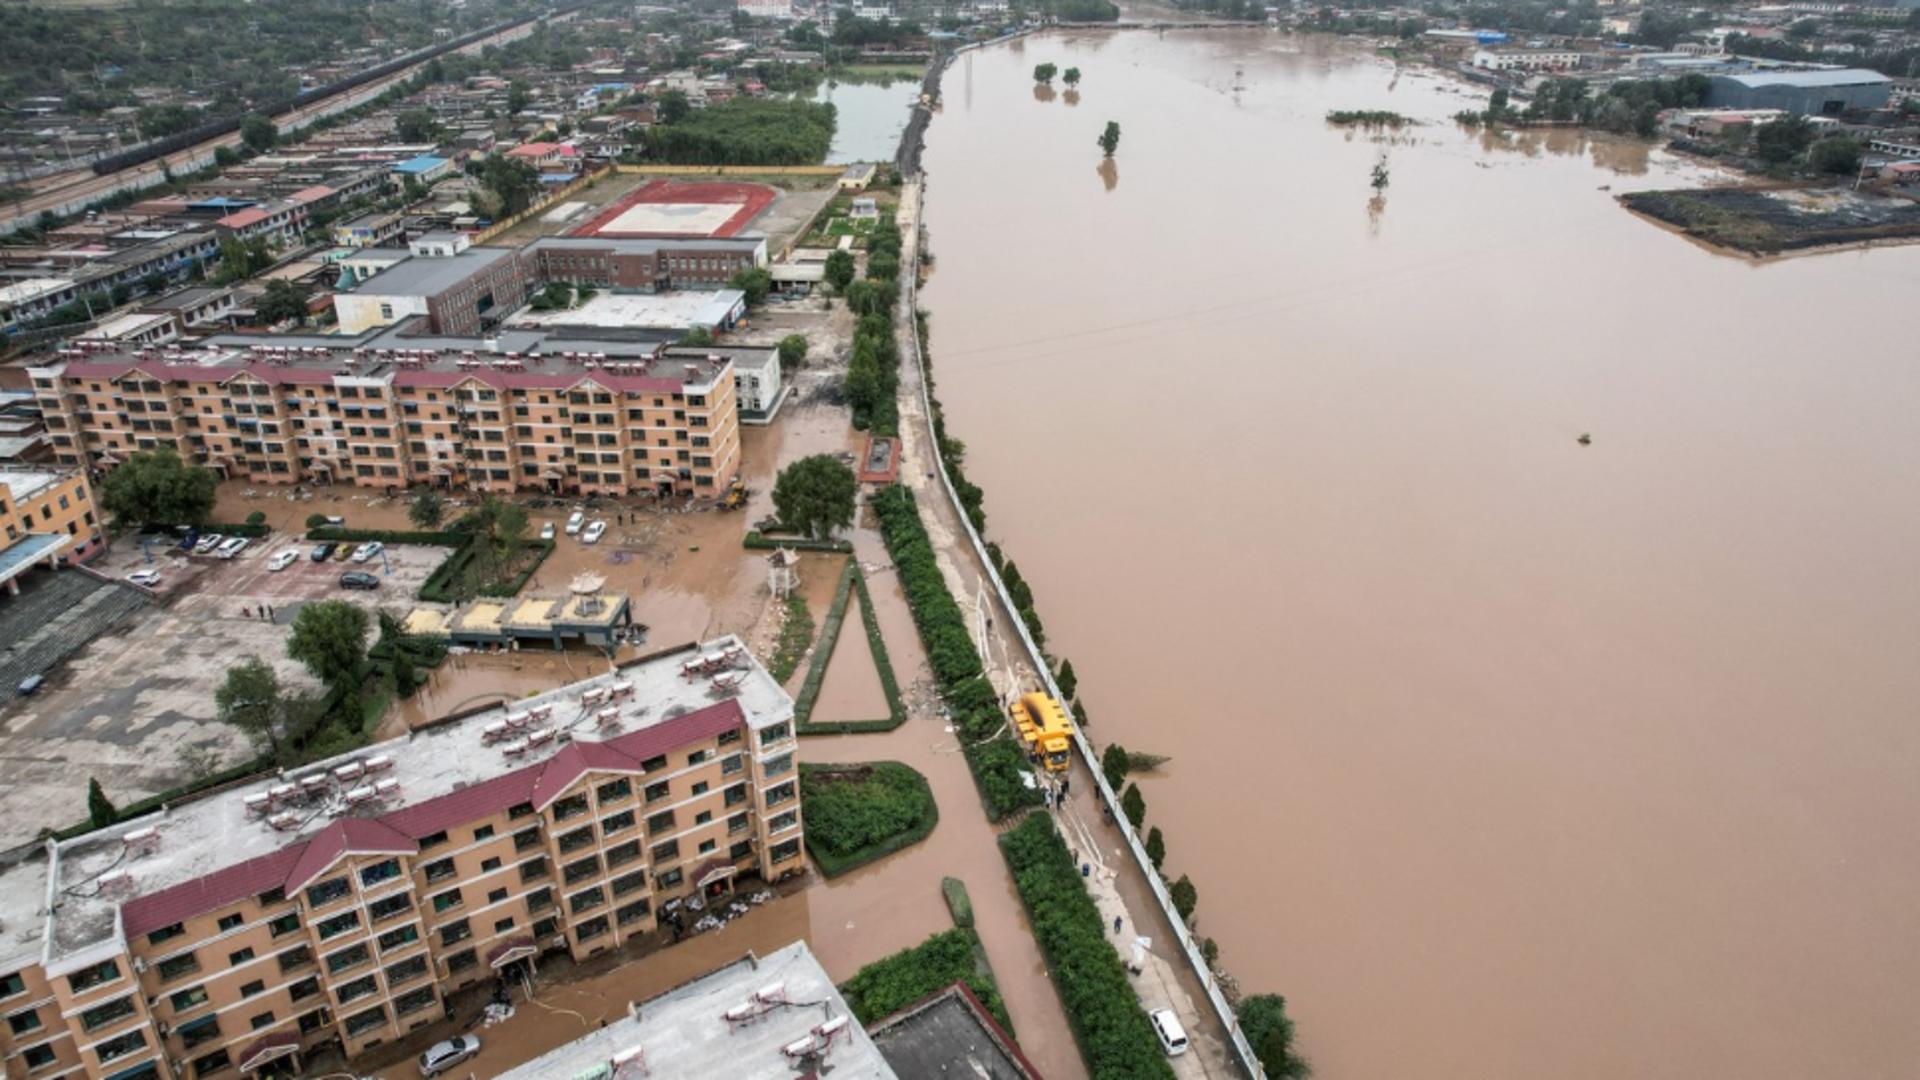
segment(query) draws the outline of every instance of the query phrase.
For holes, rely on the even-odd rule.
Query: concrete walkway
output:
[[[1124,959],[1136,937],[1151,938],[1155,947],[1134,983],[1143,1005],[1150,1010],[1172,1008],[1193,1042],[1193,1052],[1172,1061],[1180,1078],[1229,1078],[1243,1075],[1229,1049],[1227,1035],[1209,1007],[1198,979],[1173,945],[1175,938],[1137,865],[1126,855],[1118,827],[1103,822],[1087,763],[1076,759],[1067,806],[1052,811],[1078,861],[1092,867],[1087,881],[1110,932],[1116,915],[1121,921],[1121,931],[1113,939]],[[896,324],[903,361],[899,396],[903,450],[901,480],[913,490],[946,580],[973,624],[994,685],[1004,696],[1034,687],[1033,670],[1010,627],[1014,620],[985,582],[987,574],[936,474],[931,425],[921,401],[921,373],[911,358],[915,355],[913,297],[903,289]],[[919,264],[921,183],[910,182],[902,186],[898,215],[903,241],[901,266],[909,272]]]

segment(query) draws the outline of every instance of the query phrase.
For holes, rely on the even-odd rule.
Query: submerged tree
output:
[[[1384,154],[1373,166],[1370,184],[1376,192],[1382,191],[1388,186],[1390,178],[1386,161]]]
[[[1050,62],[1036,65],[1033,75],[1036,82],[1050,84],[1058,70],[1056,65]]]
[[[1120,141],[1120,127],[1116,121],[1108,121],[1102,134],[1097,141],[1105,156],[1111,158],[1114,154]]]
[[[1081,81],[1081,71],[1076,67],[1069,67],[1064,72],[1062,76],[1064,83],[1069,87],[1075,87]]]
[[[857,479],[849,467],[829,455],[819,454],[800,459],[781,470],[771,496],[782,523],[815,539],[825,539],[836,528],[846,528],[852,524],[858,487]]]

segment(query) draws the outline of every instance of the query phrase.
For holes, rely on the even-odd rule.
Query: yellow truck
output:
[[[1066,772],[1071,765],[1071,721],[1061,704],[1044,692],[1029,692],[1010,707],[1016,730],[1026,744],[1029,757],[1042,765],[1049,772]]]

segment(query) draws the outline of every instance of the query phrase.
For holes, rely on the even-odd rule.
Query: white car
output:
[[[569,535],[579,534],[586,520],[584,510],[576,509],[567,519],[564,530]]]
[[[547,522],[542,527],[539,533],[540,540],[554,540],[556,533],[556,528],[555,524],[551,522]]]
[[[156,587],[161,583],[162,577],[159,571],[149,569],[136,571],[126,575],[126,579],[134,584],[151,589]]]
[[[268,564],[268,572],[280,572],[298,560],[301,555],[298,551],[289,549],[281,552],[273,557]]]
[[[247,537],[234,537],[227,540],[214,550],[218,558],[229,560],[237,556],[249,546],[251,542]]]
[[[357,563],[364,563],[381,553],[384,549],[383,543],[378,541],[368,541],[358,546],[354,551],[350,560]]]
[[[1174,1012],[1170,1009],[1159,1009],[1150,1013],[1150,1020],[1156,1034],[1167,1056],[1179,1056],[1185,1054],[1189,1047],[1187,1035]]]
[[[587,526],[580,536],[581,542],[585,544],[593,544],[598,542],[606,531],[606,524],[604,520],[596,519]]]
[[[420,1056],[418,1063],[421,1077],[431,1078],[477,1055],[480,1050],[480,1041],[476,1036],[469,1034],[451,1038],[435,1044]]]
[[[211,553],[225,542],[226,538],[220,534],[206,534],[198,540],[192,550],[193,554],[207,554]]]

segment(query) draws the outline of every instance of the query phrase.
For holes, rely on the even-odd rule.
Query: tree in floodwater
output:
[[[1070,88],[1077,86],[1081,79],[1081,71],[1076,67],[1068,67],[1062,75],[1064,83]]]
[[[1106,157],[1111,158],[1114,154],[1119,143],[1120,135],[1120,127],[1116,121],[1108,121],[1102,134],[1097,141]]]
[[[1050,84],[1058,70],[1055,64],[1049,62],[1036,65],[1033,72],[1035,82]]]
[[[1382,155],[1373,166],[1370,184],[1376,192],[1381,192],[1389,185],[1390,176],[1385,156]]]

